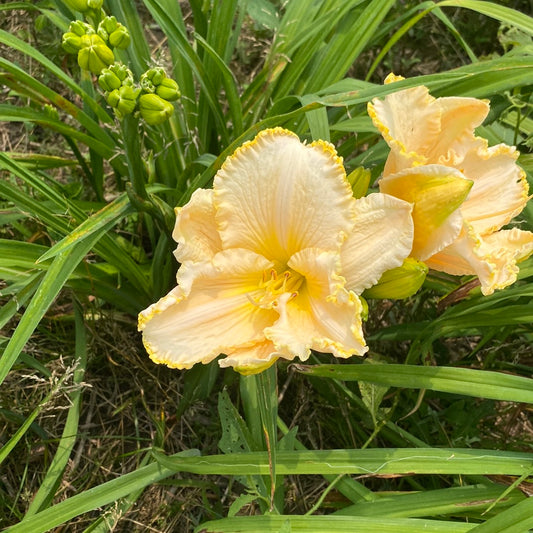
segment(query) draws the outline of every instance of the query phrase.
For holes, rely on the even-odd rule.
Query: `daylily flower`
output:
[[[178,286],[139,315],[139,325],[147,351],[154,361],[176,368],[189,368],[197,362],[208,363],[222,353],[227,356],[218,361],[221,367],[231,366],[242,373],[259,373],[280,358],[307,360],[312,349],[345,358],[367,352],[362,329],[362,304],[358,294],[377,282],[383,272],[401,265],[411,249],[413,232],[410,204],[380,193],[356,200],[353,196],[340,158],[331,144],[321,141],[303,145],[294,133],[280,128],[261,131],[254,140],[246,143],[227,159],[215,177],[212,190],[197,189],[185,206],[177,209],[177,218],[173,236],[178,245],[175,255],[181,265],[177,275]]]
[[[502,144],[490,147],[486,140],[475,135],[474,129],[482,123],[489,111],[488,101],[471,98],[449,97],[433,98],[424,85],[392,93],[383,100],[374,99],[368,106],[369,115],[391,149],[379,185],[380,191],[400,198],[412,203],[415,228],[412,256],[423,261],[431,268],[455,275],[474,275],[479,278],[482,293],[488,295],[515,282],[519,271],[517,263],[533,253],[533,233],[516,229],[500,230],[521,212],[528,200],[528,186],[524,172],[516,163],[518,153],[515,148]],[[391,74],[384,82],[389,83],[404,79]]]

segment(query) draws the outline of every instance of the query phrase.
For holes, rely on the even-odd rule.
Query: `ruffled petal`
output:
[[[188,261],[198,262],[212,259],[216,253],[222,250],[221,242],[215,220],[215,209],[213,205],[213,190],[198,189],[193,193],[189,202],[184,206],[176,209],[176,222],[172,237],[179,244],[174,256],[181,263]]]
[[[484,237],[479,236],[472,226],[466,225],[460,236],[456,241],[446,248],[426,261],[427,265],[431,268],[455,275],[476,275],[480,280],[482,294],[491,295],[495,290],[504,288],[515,282],[519,271],[517,262],[525,259],[533,253],[533,233],[515,228],[508,230],[503,230]]]
[[[440,110],[438,106],[433,105],[435,100],[424,85],[403,90],[387,95],[384,100],[374,99],[367,107],[368,113],[374,124],[392,150],[385,165],[384,174],[395,173],[415,164],[424,164],[428,161],[425,155],[434,143],[440,132]],[[396,76],[393,81],[404,79]],[[387,78],[386,83],[390,83],[391,78]]]
[[[245,144],[226,160],[214,179],[215,203],[217,210],[217,221],[224,248],[240,247],[252,250],[268,258],[283,264],[296,252],[307,247],[319,247],[327,250],[336,248],[343,234],[351,230],[354,202],[349,184],[346,180],[342,161],[331,144],[321,141],[308,145],[302,144],[294,133],[280,128],[261,131],[254,140]]]
[[[354,228],[342,246],[341,251],[342,274],[346,281],[346,288],[358,294],[375,284],[385,271],[400,266],[411,251],[413,240],[413,221],[411,216],[412,204],[385,194],[375,193],[356,201],[356,214]]]
[[[147,351],[154,362],[162,363],[174,368],[189,368],[199,362],[208,363],[220,354],[241,347],[250,347],[265,340],[263,330],[278,318],[276,311],[259,307],[253,300],[263,294],[259,287],[264,271],[273,267],[273,263],[250,251],[237,249],[220,252],[210,262],[198,263],[186,262],[180,270],[193,270],[194,274],[187,277],[193,278],[189,295],[179,286],[139,315],[139,330],[143,332],[143,340]]]
[[[467,150],[475,143],[474,129],[482,123],[489,111],[488,101],[465,97],[453,97],[433,98],[425,86],[418,86],[387,95],[384,100],[374,99],[368,106],[368,112],[375,125],[391,148],[391,152],[385,165],[384,174],[396,173],[410,166],[425,164],[441,164],[452,165],[459,161]],[[389,76],[384,83],[389,83],[403,79],[396,76]]]
[[[458,209],[469,193],[472,183],[463,176],[458,170],[440,165],[426,165],[407,169],[399,173],[382,178],[379,183],[380,191],[414,204],[412,216],[414,223],[414,232],[412,256],[423,261],[448,245],[459,235],[462,227],[462,215]]]
[[[297,293],[285,293],[278,299],[276,308],[279,313],[279,320],[271,327],[265,329],[265,336],[273,342],[282,357],[290,360],[297,357],[304,361],[309,357],[311,349],[323,352],[331,353],[337,357],[347,358],[355,354],[362,355],[368,350],[363,337],[361,316],[362,306],[358,297],[352,292],[344,289],[344,278],[338,275],[340,264],[338,255],[333,252],[322,252],[316,249],[306,249],[292,256],[289,262],[290,267],[305,277],[305,281],[299,288]]]
[[[466,200],[461,207],[462,216],[481,234],[486,234],[498,230],[523,210],[528,200],[528,185],[524,171],[516,163],[518,153],[514,147],[501,144],[489,148],[485,147],[481,150],[472,150],[465,157],[461,165],[461,169],[466,177],[473,181],[473,186]]]
[[[266,340],[265,342],[257,343],[252,346],[235,349],[226,353],[226,357],[219,360],[220,367],[233,367],[238,372],[245,375],[255,374],[267,369],[275,363],[281,354],[276,351],[275,347],[271,341]]]
[[[466,97],[442,97],[435,100],[435,104],[439,107],[441,116],[440,125],[440,132],[435,141],[427,153],[428,163],[438,163],[452,166],[458,164],[470,148],[476,146],[483,140],[474,136],[474,129],[480,126],[490,111],[489,101]]]

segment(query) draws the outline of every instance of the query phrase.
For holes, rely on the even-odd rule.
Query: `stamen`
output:
[[[258,289],[264,290],[263,296],[253,298],[249,293],[246,295],[249,301],[254,305],[260,307],[269,307],[274,306],[280,295],[289,292],[291,293],[290,300],[297,296],[299,288],[304,279],[300,274],[290,270],[285,270],[281,275],[274,269],[263,271]]]

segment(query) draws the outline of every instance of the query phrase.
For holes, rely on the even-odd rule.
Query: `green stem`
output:
[[[268,454],[271,486],[270,495],[270,512],[279,512],[276,508],[275,502],[276,484],[276,453],[278,444],[277,433],[277,418],[278,406],[277,383],[277,367],[275,364],[256,376],[258,388],[259,409],[260,413],[262,429]]]
[[[130,181],[134,193],[140,198],[144,200],[149,199],[146,191],[147,175],[145,166],[141,156],[141,135],[139,131],[139,119],[130,114],[125,116],[121,122],[123,140]]]
[[[283,510],[283,486],[282,479],[276,480],[276,460],[278,443],[277,434],[277,413],[278,409],[277,386],[277,369],[275,364],[259,374],[240,377],[240,386],[242,401],[245,413],[245,418],[251,435],[254,440],[253,444],[257,451],[267,451],[269,464],[269,473],[270,489],[269,494],[262,494],[270,503],[268,511],[278,514]],[[266,486],[269,480],[265,479]]]

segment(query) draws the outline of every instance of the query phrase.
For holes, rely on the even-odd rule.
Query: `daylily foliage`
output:
[[[312,349],[344,358],[367,352],[362,329],[362,305],[359,295],[377,282],[384,272],[402,265],[412,248],[413,228],[410,203],[379,192],[359,199],[354,199],[341,159],[331,144],[321,141],[303,145],[293,132],[277,128],[262,131],[253,141],[246,143],[227,159],[215,177],[212,190],[197,189],[186,206],[178,208],[174,236],[178,244],[175,254],[181,265],[177,275],[177,287],[139,315],[139,325],[147,351],[155,362],[178,368],[189,368],[197,362],[208,363],[222,353],[227,356],[218,361],[221,367],[233,366],[242,373],[256,373],[270,366],[279,358],[307,360]]]
[[[413,204],[414,236],[412,256],[425,262],[430,268],[456,275],[474,275],[479,278],[482,293],[488,295],[515,282],[519,271],[517,263],[533,253],[533,233],[515,228],[502,230],[525,206],[528,200],[528,186],[524,172],[516,163],[518,153],[515,148],[502,144],[490,147],[486,140],[475,135],[474,129],[482,123],[489,111],[488,101],[471,98],[448,97],[434,98],[423,85],[389,94],[384,100],[375,99],[368,107],[371,118],[390,147],[390,151],[379,186],[381,192],[403,199]],[[391,74],[384,83],[390,83],[403,79]]]

